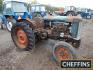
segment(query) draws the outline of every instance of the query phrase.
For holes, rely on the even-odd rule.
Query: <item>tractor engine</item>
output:
[[[35,22],[36,20],[36,25],[34,29],[35,33],[36,33],[36,37],[39,37],[37,39],[41,40],[39,39],[43,40],[42,39],[50,38],[55,39],[59,39],[68,38],[70,35],[71,27],[71,23],[69,23],[58,21],[52,21],[44,20],[40,18],[34,18]]]
[[[46,22],[45,20],[45,29],[49,30],[51,32],[49,33],[48,33],[50,38],[59,39],[68,37],[70,33],[70,29],[71,25],[70,23],[66,23],[54,21],[52,22]]]
[[[47,20],[49,19],[45,20],[41,18],[35,18],[34,21],[35,21],[35,25],[34,29],[33,29],[35,34],[35,38],[38,39],[36,41],[44,40],[49,38],[52,39],[64,41],[69,43],[69,42],[75,45],[76,46],[77,45],[78,46],[80,42],[80,38],[79,33],[80,35],[79,30],[79,23],[77,21],[73,22],[75,21],[70,22],[66,22],[58,20]]]

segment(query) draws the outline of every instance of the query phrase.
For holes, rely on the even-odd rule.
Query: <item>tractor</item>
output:
[[[92,10],[87,8],[81,8],[80,11],[79,9],[77,13],[81,15],[81,17],[87,19],[91,19],[92,17]]]
[[[81,39],[80,38],[80,24],[81,18],[73,17],[69,16],[71,17],[63,16],[46,16],[42,18],[40,17],[35,17],[32,21],[28,16],[25,20],[21,18],[19,21],[17,21],[15,25],[13,25],[11,32],[11,36],[13,41],[17,48],[19,48],[21,50],[27,51],[31,51],[35,48],[35,44],[38,44],[36,43],[41,41],[42,42],[44,40],[52,39],[54,40],[58,40],[58,41],[53,48],[52,54],[53,52],[53,58],[60,64],[61,61],[64,60],[71,59],[75,59],[77,58],[75,50],[75,48],[79,48]]]
[[[6,15],[6,18],[10,17],[12,19],[13,23],[14,23],[15,18],[16,20],[15,24],[13,24],[11,31],[11,37],[13,41],[17,48],[20,48],[18,49],[26,51],[30,51],[34,50],[35,46],[35,44],[38,44],[36,43],[44,40],[52,39],[56,41],[59,41],[53,46],[53,50],[52,53],[55,60],[60,64],[61,61],[64,60],[70,59],[74,59],[78,58],[76,56],[75,48],[79,48],[81,39],[80,36],[80,28],[81,24],[80,22],[82,21],[81,18],[73,16],[56,16],[48,15],[44,17],[36,17],[32,19],[31,18],[26,11],[27,7],[26,8],[22,2],[22,4],[18,2],[12,2],[14,6],[15,7],[12,6],[14,10],[14,17],[13,15],[9,16]],[[10,11],[6,12],[7,13]]]
[[[21,2],[13,1],[6,1],[4,2],[3,3],[3,21],[5,22],[3,22],[5,25],[8,31],[11,31],[12,26],[20,19],[22,18],[23,20],[24,18],[24,21],[27,17],[32,18],[28,12],[27,8],[25,3]],[[20,17],[21,17],[21,18],[20,18]]]
[[[64,9],[64,15],[69,16],[76,16],[77,14],[76,7],[72,6],[66,6]]]
[[[44,5],[40,4],[32,4],[31,6],[30,4],[29,11],[33,17],[33,18],[36,17],[42,17],[46,16],[46,9]]]

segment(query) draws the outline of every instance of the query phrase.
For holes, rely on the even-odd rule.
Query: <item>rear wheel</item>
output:
[[[35,44],[35,37],[33,32],[31,28],[25,23],[17,23],[19,24],[15,24],[12,29],[11,32],[11,34],[13,41],[18,48],[24,50],[32,50],[34,48]]]
[[[54,47],[53,52],[53,56],[55,60],[59,63],[63,60],[67,60],[76,59],[76,56],[74,48],[69,44],[65,42],[58,42]]]
[[[76,16],[75,12],[70,11],[72,12],[68,12],[67,11],[66,16]]]

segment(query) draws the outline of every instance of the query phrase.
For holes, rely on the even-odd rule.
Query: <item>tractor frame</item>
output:
[[[19,11],[15,11],[15,13],[13,10],[12,14],[7,13],[9,12],[8,10],[8,12],[4,11],[5,21],[8,17],[9,20],[12,19],[12,22],[16,24],[13,24],[11,31],[11,36],[13,41],[17,48],[21,49],[22,50],[32,51],[35,47],[35,45],[38,41],[50,39],[59,40],[59,42],[57,42],[53,48],[53,56],[58,63],[62,62],[61,61],[61,60],[70,59],[76,59],[76,55],[75,50],[74,48],[79,48],[80,44],[80,39],[81,41],[80,34],[80,26],[81,18],[72,16],[48,16],[50,15],[43,17],[36,17],[32,19],[31,20],[31,16],[27,13],[29,12],[25,11],[22,11],[22,9],[23,7],[19,7]],[[13,3],[16,3],[23,4],[23,6],[25,5],[23,3],[13,1]],[[26,7],[25,7],[25,10],[28,8]],[[72,47],[73,45],[74,47]]]
[[[81,39],[80,38],[80,26],[81,18],[75,17],[69,16],[71,17],[63,16],[46,16],[42,18],[40,17],[36,17],[32,20],[28,18],[27,17],[26,21],[18,22],[12,27],[11,35],[12,39],[16,46],[17,47],[22,50],[28,50],[26,51],[32,50],[36,47],[35,46],[36,43],[41,41],[42,40],[52,39],[55,40],[59,40],[59,42],[57,42],[53,48],[53,56],[58,63],[62,62],[61,61],[61,60],[70,59],[74,59],[78,58],[76,56],[75,48],[79,48]]]

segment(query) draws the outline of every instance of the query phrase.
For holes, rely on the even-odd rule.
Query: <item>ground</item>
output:
[[[50,40],[50,39],[46,41],[39,42],[36,46],[35,50],[32,52],[22,51],[16,48],[14,44],[11,39],[11,35],[8,31],[4,29],[5,30],[0,30],[0,70],[93,70],[93,69],[63,69],[55,63],[52,57],[52,52],[51,52],[52,50],[51,45],[52,47],[55,43],[55,41],[54,40]],[[77,55],[78,59],[89,59],[93,60],[93,35],[92,37],[93,33],[93,20],[83,20],[83,24],[82,24],[83,26],[81,28],[81,44],[80,48],[76,49],[75,48]],[[92,62],[93,64],[93,61]]]

